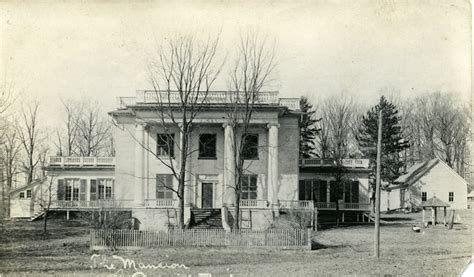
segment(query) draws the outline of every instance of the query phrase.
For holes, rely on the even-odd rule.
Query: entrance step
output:
[[[191,220],[190,229],[223,229],[222,224],[221,209],[191,209]]]

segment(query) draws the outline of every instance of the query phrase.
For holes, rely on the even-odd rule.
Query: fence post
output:
[[[312,241],[311,234],[312,236],[311,228],[307,228],[307,242],[308,250],[311,250],[312,248]]]

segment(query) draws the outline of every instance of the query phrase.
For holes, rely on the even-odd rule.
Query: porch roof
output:
[[[449,207],[450,205],[444,202],[435,196],[433,196],[433,197],[424,202],[422,202],[422,207]]]

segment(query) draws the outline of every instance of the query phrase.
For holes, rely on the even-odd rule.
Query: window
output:
[[[171,190],[173,186],[172,183],[172,175],[168,174],[157,174],[156,179],[156,199],[172,199],[173,197],[173,191]]]
[[[20,199],[24,199],[25,197],[25,193],[24,192],[20,192],[19,197]]]
[[[323,180],[315,179],[307,179],[305,180],[300,180],[299,183],[299,200],[312,200],[315,202],[326,202],[327,200],[327,181]]]
[[[254,160],[258,159],[258,134],[247,134],[244,138],[244,142],[242,155],[243,159],[248,160]]]
[[[160,156],[167,156],[174,157],[174,134],[157,134],[157,155]]]
[[[108,199],[113,199],[113,180],[111,179],[99,179],[98,182],[98,198],[99,200]]]
[[[79,199],[80,186],[79,179],[66,179],[65,181],[65,185],[64,187],[65,193],[61,192],[58,192],[58,197],[64,195],[64,199],[59,199],[61,200],[74,201],[78,201]],[[63,190],[63,187],[59,188]]]
[[[243,175],[242,177],[241,198],[243,200],[257,199],[257,175]]]
[[[449,192],[449,202],[454,202],[454,192]]]
[[[32,193],[31,189],[27,190],[26,191],[26,198],[31,198],[32,194]]]
[[[214,134],[201,134],[199,137],[199,158],[216,158],[216,135]]]
[[[344,202],[347,203],[358,203],[359,201],[359,181],[347,181],[345,182],[344,183]]]
[[[421,201],[423,202],[427,201],[427,192],[422,192],[422,196],[421,199],[422,197]]]

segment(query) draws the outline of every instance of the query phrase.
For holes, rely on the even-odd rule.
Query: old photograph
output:
[[[4,1],[0,2],[0,276],[418,276],[473,276],[466,273],[472,257],[472,228],[474,192],[472,188],[471,143],[472,6],[468,0],[374,1],[370,0],[262,1],[235,0],[161,1]]]

